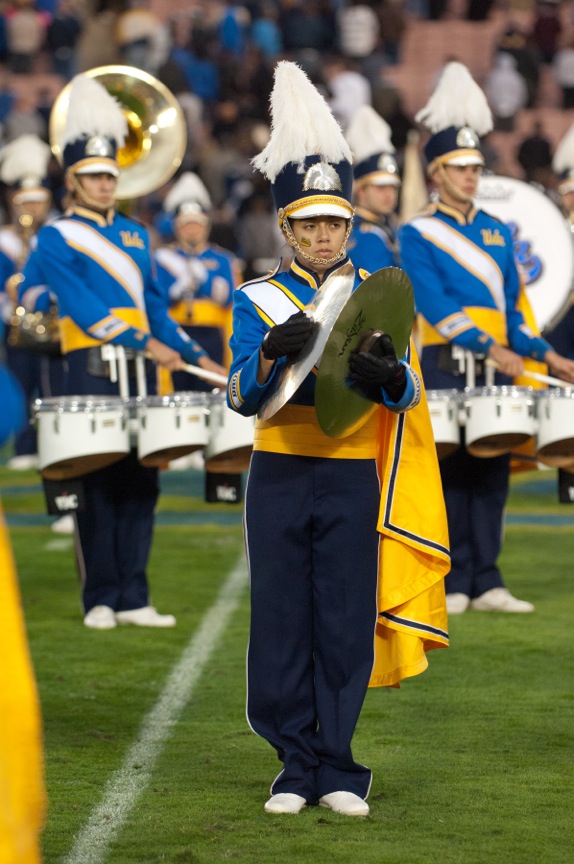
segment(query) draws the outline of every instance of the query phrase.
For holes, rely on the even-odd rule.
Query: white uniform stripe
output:
[[[275,285],[269,282],[263,282],[245,286],[241,289],[250,298],[252,302],[262,310],[268,318],[272,320],[275,324],[284,322],[293,314],[299,311],[301,307],[291,300],[287,294]]]
[[[160,697],[145,719],[134,743],[126,755],[122,765],[105,786],[101,801],[76,839],[73,848],[65,859],[65,864],[101,864],[105,861],[109,847],[125,823],[138,798],[150,780],[154,767],[164,744],[190,698],[229,620],[237,608],[247,580],[246,565],[243,554],[223,585],[215,602],[205,615],[199,628],[186,647],[177,665],[173,668]]]
[[[131,257],[88,225],[71,220],[57,220],[50,225],[58,230],[69,244],[91,259],[97,261],[132,297],[137,307],[145,311],[143,292],[143,280],[141,272]]]
[[[470,271],[485,284],[491,293],[498,309],[504,313],[506,306],[504,291],[504,278],[498,266],[492,257],[469,240],[439,220],[428,217],[416,217],[410,224],[428,239],[443,248],[447,253],[451,255],[465,268]]]

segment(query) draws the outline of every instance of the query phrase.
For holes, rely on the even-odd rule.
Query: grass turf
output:
[[[396,690],[369,691],[354,742],[355,756],[373,769],[371,817],[355,821],[318,808],[308,808],[297,817],[271,817],[261,810],[270,784],[280,767],[270,747],[250,732],[244,718],[244,661],[248,622],[247,597],[235,614],[179,721],[171,729],[153,774],[105,859],[116,864],[167,862],[182,864],[234,861],[243,864],[341,862],[400,864],[482,864],[488,862],[570,864],[574,835],[571,823],[574,651],[570,634],[573,610],[574,510],[559,506],[548,482],[530,490],[531,474],[514,481],[509,511],[516,518],[508,529],[502,564],[510,589],[536,604],[536,614],[511,616],[470,612],[450,620],[451,648],[431,653],[429,670]],[[186,478],[182,475],[162,499],[162,510],[201,514],[213,524],[158,525],[149,576],[157,607],[178,614],[178,627],[168,632],[129,628],[97,633],[82,628],[71,543],[50,533],[46,526],[12,528],[32,651],[43,707],[49,811],[43,839],[45,864],[63,861],[74,837],[100,800],[104,784],[121,763],[173,666],[243,550],[239,525],[227,524],[240,508],[213,508],[186,493]],[[42,512],[40,494],[23,491],[3,497],[8,518],[23,510]],[[520,519],[530,513],[547,517],[542,525],[524,527]],[[0,471],[0,482],[13,488],[15,475]],[[557,513],[571,525],[552,524]]]

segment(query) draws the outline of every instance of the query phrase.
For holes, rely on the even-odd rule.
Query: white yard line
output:
[[[178,663],[173,669],[157,702],[144,720],[136,740],[128,752],[122,765],[109,780],[104,790],[101,802],[92,813],[65,860],[65,864],[104,864],[109,847],[118,835],[135,804],[138,797],[149,783],[157,759],[190,697],[230,618],[236,609],[247,580],[246,562],[242,556],[220,590],[218,598],[205,615],[199,628],[186,647]]]

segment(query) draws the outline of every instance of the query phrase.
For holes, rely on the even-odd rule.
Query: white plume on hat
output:
[[[450,62],[445,66],[435,90],[425,107],[416,114],[415,120],[423,124],[431,132],[435,134],[451,126],[458,128],[468,126],[481,137],[493,129],[492,114],[485,96],[479,85],[475,82],[466,66],[458,62]]]
[[[280,61],[275,68],[273,89],[270,100],[272,123],[270,140],[261,153],[252,160],[252,165],[273,183],[284,166],[290,162],[298,163],[303,173],[305,157],[318,154],[327,163],[352,162],[350,149],[326,101],[300,67],[291,61]]]
[[[118,148],[122,146],[128,133],[127,122],[120,105],[108,92],[105,88],[94,79],[84,74],[79,74],[71,80],[69,100],[65,125],[61,140],[57,143],[63,150],[66,145],[85,137],[98,136],[114,140]]]
[[[558,144],[553,157],[552,166],[555,172],[559,174],[574,169],[574,125],[572,125]]]
[[[355,162],[361,162],[376,154],[385,153],[394,153],[395,149],[391,140],[391,129],[388,123],[369,105],[362,105],[356,111],[346,131],[345,136],[353,155]]]
[[[192,172],[185,172],[180,177],[165,197],[164,204],[164,210],[168,212],[174,212],[182,205],[186,203],[196,203],[205,211],[211,210],[212,204],[208,191],[199,176]]]
[[[36,135],[32,134],[25,134],[11,141],[0,150],[0,179],[8,185],[40,185],[46,176],[51,152],[50,146]]]

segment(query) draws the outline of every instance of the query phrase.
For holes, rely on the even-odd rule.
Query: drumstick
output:
[[[574,387],[574,383],[533,371],[525,370],[521,374],[521,376],[527,377],[540,382],[568,389]],[[485,365],[491,366],[497,368],[499,368],[497,363],[492,360],[486,360]]]
[[[220,385],[227,386],[227,378],[220,374],[194,365],[184,364],[180,368],[184,371],[196,376]]]

